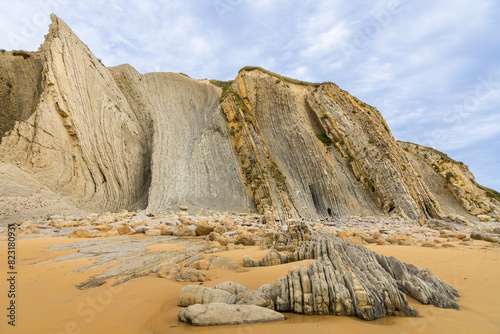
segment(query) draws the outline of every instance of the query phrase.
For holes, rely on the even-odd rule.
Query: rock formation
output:
[[[262,307],[251,305],[233,305],[221,303],[210,303],[212,304],[204,305],[198,304],[187,307],[179,312],[179,320],[198,326],[229,325],[246,324],[250,323],[276,321],[285,320],[284,314]]]
[[[288,225],[287,230],[268,234],[262,241],[261,248],[271,250],[260,263],[246,259],[245,266],[273,265],[310,259],[315,259],[307,268],[301,264],[273,283],[261,286],[257,291],[247,290],[241,286],[233,287],[234,283],[230,282],[222,283],[210,288],[198,286],[187,286],[182,289],[179,298],[179,306],[215,303],[239,304],[242,299],[248,304],[271,308],[281,312],[290,312],[311,315],[355,316],[363,320],[372,320],[387,316],[417,316],[417,312],[409,305],[406,294],[424,304],[431,304],[437,307],[460,309],[455,299],[459,296],[456,289],[439,279],[428,269],[423,270],[414,265],[402,262],[393,257],[387,257],[340,239],[324,231],[313,232],[309,224],[301,222],[293,222]],[[286,251],[286,256],[279,255],[278,250]]]
[[[414,265],[402,262],[393,257],[387,257],[335,237],[324,231],[312,233],[309,224],[298,222],[289,225],[287,231],[267,235],[260,247],[264,249],[269,248],[282,250],[287,252],[281,263],[310,259],[316,259],[306,269],[303,265],[292,270],[284,277],[269,286],[260,288],[274,301],[277,311],[310,314],[354,315],[364,320],[371,320],[390,315],[415,316],[417,312],[408,304],[405,293],[424,304],[431,304],[438,307],[459,309],[456,300],[458,292],[451,286],[437,278],[429,269],[423,270]]]
[[[107,69],[61,19],[52,14],[52,24],[44,42],[37,52],[1,52],[0,57],[0,178],[7,181],[0,184],[0,220],[4,222],[57,212],[143,210],[153,212],[182,208],[191,210],[210,209],[226,211],[259,211],[269,221],[286,218],[393,214],[410,218],[439,218],[456,213],[466,216],[485,214],[500,220],[499,193],[476,184],[467,167],[432,153],[428,154],[419,146],[396,141],[378,110],[360,101],[332,83],[315,84],[297,81],[254,67],[243,68],[233,82],[195,80],[181,74],[165,73],[140,74],[128,64]]]

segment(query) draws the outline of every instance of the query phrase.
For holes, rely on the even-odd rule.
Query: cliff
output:
[[[419,145],[397,143],[378,109],[365,104],[332,83],[313,84],[285,78],[260,68],[244,67],[233,82],[195,80],[181,74],[167,73],[140,74],[128,64],[107,69],[62,21],[52,14],[52,24],[44,42],[37,52],[3,52],[0,56],[0,130],[2,134],[0,145],[1,176],[6,180],[0,186],[0,219],[4,221],[66,210],[102,211],[135,210],[160,211],[186,206],[192,209],[209,209],[235,212],[257,210],[269,219],[281,218],[392,214],[410,218],[439,218],[451,213],[498,215],[498,193],[477,185],[467,167],[432,154],[422,155]],[[20,197],[26,204],[14,210],[12,206]],[[44,203],[33,199],[43,193]],[[30,189],[25,195],[16,189]]]

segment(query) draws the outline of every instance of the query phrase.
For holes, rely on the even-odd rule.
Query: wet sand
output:
[[[500,333],[500,247],[495,247],[481,241],[476,241],[470,246],[459,245],[454,248],[428,248],[413,246],[369,246],[373,251],[430,269],[440,278],[453,285],[461,294],[459,301],[461,311],[440,309],[433,306],[425,306],[415,301],[410,301],[420,314],[419,318],[388,317],[369,322],[352,317],[286,315],[287,321],[280,322],[232,326],[196,327],[177,321],[177,314],[180,309],[177,305],[177,297],[183,286],[196,283],[182,283],[152,275],[135,279],[114,287],[109,283],[99,287],[80,291],[74,286],[105,270],[103,268],[78,272],[73,271],[93,262],[87,259],[39,262],[67,254],[76,253],[76,249],[46,252],[42,251],[54,245],[70,244],[79,240],[65,238],[45,238],[17,239],[18,264],[17,315],[15,328],[7,325],[5,305],[7,306],[6,281],[2,280],[0,301],[3,310],[0,333],[200,333],[273,333],[285,331],[290,334],[314,331],[318,333],[336,332],[341,333]],[[304,261],[271,267],[245,268],[239,272],[230,270],[214,270],[204,271],[209,280],[201,284],[209,286],[226,281],[233,281],[255,289],[284,275],[289,269],[302,263],[306,265],[311,261]],[[247,253],[255,258],[262,258],[267,251],[260,251],[257,246],[220,253],[230,257],[242,268],[242,256]],[[6,241],[1,241],[0,268],[6,274]],[[180,246],[171,244],[149,246],[149,251],[176,250]]]

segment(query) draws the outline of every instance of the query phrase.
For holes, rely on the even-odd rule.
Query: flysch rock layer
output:
[[[298,222],[289,224],[287,231],[267,235],[262,241],[261,248],[280,249],[287,252],[285,262],[291,262],[309,259],[316,259],[307,268],[302,265],[294,269],[271,285],[264,286],[259,289],[273,300],[277,311],[299,313],[309,315],[338,315],[355,316],[365,320],[372,320],[387,316],[416,316],[417,312],[409,305],[405,293],[424,304],[430,304],[443,308],[459,308],[456,299],[459,295],[456,289],[439,279],[428,269],[424,270],[414,265],[402,262],[393,257],[387,257],[340,239],[324,231],[313,232],[307,223]]]
[[[142,75],[128,65],[111,68],[115,80],[125,95],[129,104],[136,114],[147,111],[150,117],[144,120],[151,124],[147,142],[151,153],[151,185],[149,189],[148,211],[157,211],[184,205],[200,208],[216,207],[220,210],[244,210],[253,207],[253,202],[245,192],[242,177],[229,140],[229,132],[219,105],[220,89],[212,85],[207,81],[197,81],[180,74],[168,73],[153,73]]]
[[[391,214],[407,218],[437,218],[456,213],[471,219],[475,215],[482,215],[482,220],[500,219],[500,194],[476,184],[471,173],[461,164],[431,154],[425,155],[421,149],[395,140],[380,113],[331,83],[311,84],[285,78],[259,68],[243,68],[233,82],[195,80],[181,74],[165,73],[140,74],[127,64],[107,69],[62,21],[53,14],[49,32],[39,50],[20,56],[8,51],[0,53],[0,115],[1,125],[0,160],[3,176],[10,182],[0,184],[0,221],[11,222],[14,214],[19,220],[58,212],[144,210],[151,212],[184,208],[191,210],[208,209],[234,212],[256,210],[270,219],[305,217],[309,218]],[[34,182],[38,190],[22,199],[24,204],[15,206],[15,199]]]
[[[373,320],[388,316],[402,316],[413,317],[418,315],[416,310],[410,306],[406,296],[410,296],[423,304],[429,304],[437,307],[459,309],[457,301],[459,295],[457,290],[437,277],[428,269],[424,270],[412,264],[404,263],[393,257],[384,256],[339,238],[323,230],[314,230],[309,222],[291,221],[278,233],[270,232],[261,239],[261,249],[271,249],[260,262],[245,255],[244,265],[248,267],[277,265],[299,261],[313,259],[307,268],[302,264],[288,271],[287,275],[270,284],[265,284],[255,291],[231,282],[220,283],[212,287],[194,285],[184,286],[179,295],[178,305],[184,307],[214,303],[254,305],[281,312],[290,312],[309,315],[355,316],[363,320]],[[179,320],[189,322],[185,315],[188,309],[179,311]],[[286,252],[285,256],[278,252]]]

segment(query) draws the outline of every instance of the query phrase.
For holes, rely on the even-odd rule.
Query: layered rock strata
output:
[[[312,259],[316,259],[307,268],[302,265],[294,269],[271,285],[264,286],[259,289],[265,292],[273,301],[278,311],[321,315],[339,315],[356,316],[364,320],[371,320],[386,316],[416,316],[417,312],[409,305],[405,293],[422,303],[444,308],[459,309],[456,299],[458,292],[452,286],[440,280],[428,269],[424,270],[414,265],[402,262],[393,257],[387,257],[333,236],[326,232],[313,233],[307,223],[297,223],[288,226],[287,231],[267,235],[262,242],[261,248],[286,251],[286,257],[281,258],[281,263]]]
[[[281,219],[304,217],[311,218],[390,214],[412,219],[442,218],[455,212],[469,219],[474,215],[487,215],[491,219],[500,219],[500,194],[477,184],[466,166],[444,159],[429,149],[427,154],[420,146],[396,142],[379,111],[355,98],[332,83],[315,84],[289,79],[256,67],[243,67],[234,81],[226,82],[191,79],[183,74],[159,73],[140,74],[129,65],[106,68],[63,21],[53,15],[49,33],[37,52],[0,52],[0,155],[1,177],[10,181],[0,184],[0,221],[9,222],[14,214],[21,218],[32,218],[62,210],[106,211],[143,210],[158,212],[180,208],[188,210],[258,211],[269,223]],[[21,193],[28,193],[21,206],[15,203]]]

